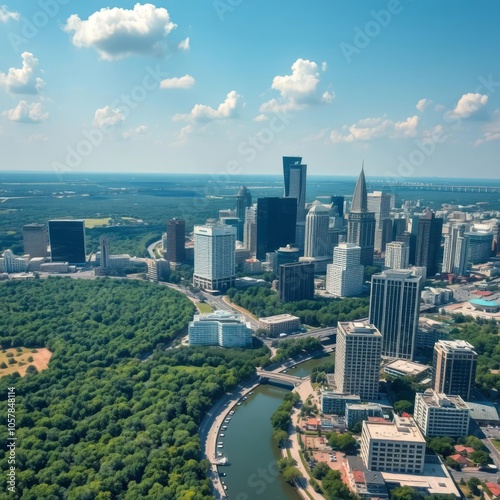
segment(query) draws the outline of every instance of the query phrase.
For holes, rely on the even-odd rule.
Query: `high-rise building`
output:
[[[382,335],[375,326],[366,322],[338,322],[337,343],[335,357],[335,383],[337,392],[360,395],[361,400],[369,400],[378,399],[379,387],[379,378],[382,344]]]
[[[259,260],[264,260],[267,252],[273,252],[279,248],[295,242],[296,221],[297,211],[297,201],[293,198],[285,198],[269,197],[267,198],[259,198],[257,202],[257,212],[256,216],[257,228],[257,246],[256,255]]]
[[[348,220],[347,237],[347,242],[353,243],[361,248],[361,264],[371,266],[373,263],[375,228],[376,223],[375,216],[373,212],[368,211],[366,181],[365,182],[364,168],[362,168],[360,175],[356,184]]]
[[[387,226],[385,225],[385,221],[390,219],[390,209],[391,198],[390,194],[379,191],[375,191],[367,194],[367,207],[369,211],[374,213],[376,222],[375,229],[375,234],[374,247],[376,251],[385,251],[385,242],[387,237]]]
[[[409,247],[406,243],[394,241],[386,245],[385,254],[385,267],[391,269],[407,269],[409,265]]]
[[[458,438],[469,435],[468,431],[470,418],[470,409],[460,396],[456,395],[448,395],[441,393],[437,393],[431,389],[426,389],[424,393],[417,393],[415,399],[415,404],[414,417],[417,424],[423,434],[427,437],[448,436],[454,438]]]
[[[494,237],[493,231],[477,230],[473,229],[465,233],[469,240],[469,248],[468,259],[471,264],[485,263],[492,257],[493,235]]]
[[[432,387],[435,392],[461,396],[466,401],[471,398],[475,380],[477,364],[477,354],[474,350],[474,346],[467,342],[462,340],[441,340],[435,343],[434,350],[432,380]]]
[[[285,264],[279,266],[279,279],[278,292],[279,300],[283,302],[306,300],[310,300],[314,299],[314,263],[304,263],[300,262]]]
[[[249,190],[246,186],[242,186],[239,191],[236,197],[236,216],[239,220],[237,237],[238,241],[244,241],[244,228],[246,213],[246,209],[252,206],[252,197]]]
[[[186,261],[185,246],[185,220],[174,218],[167,222],[166,229],[167,235],[166,258],[169,262],[181,263]]]
[[[314,202],[306,217],[305,230],[305,244],[304,257],[324,257],[331,253],[329,246],[329,223],[330,219],[329,212],[329,208],[323,205],[318,202]]]
[[[67,262],[70,264],[84,264],[86,260],[85,231],[85,224],[84,220],[50,220],[48,224],[51,253],[51,262]]]
[[[244,236],[243,237],[244,247],[248,250],[253,254],[257,253],[256,252],[257,244],[257,231],[256,214],[256,210],[255,206],[245,208]]]
[[[457,225],[451,227],[450,233],[444,236],[444,249],[442,271],[444,273],[451,273],[458,276],[462,276],[467,272],[469,243],[469,238],[465,235],[466,225]]]
[[[284,198],[295,198],[297,209],[297,222],[304,222],[306,214],[305,206],[306,200],[306,187],[307,165],[302,164],[302,157],[284,157],[283,158],[284,190]]]
[[[399,270],[387,270],[382,273],[372,276],[370,299],[369,319],[380,331],[383,337],[382,354],[385,356],[413,360],[415,343],[419,317],[420,297],[421,293],[420,286],[421,278],[413,275],[409,271]]]
[[[235,227],[215,223],[194,227],[194,265],[193,284],[203,289],[214,290],[226,290],[234,285],[235,281],[235,253],[236,231]]]
[[[345,199],[344,196],[331,196],[330,201],[332,205],[332,209],[334,208],[336,212],[336,216],[340,217],[342,219],[344,216],[344,203]]]
[[[360,264],[361,252],[361,248],[351,243],[342,243],[334,248],[333,264],[327,265],[326,289],[330,294],[340,297],[347,297],[359,295],[363,292],[364,266]]]
[[[34,223],[32,224],[27,224],[23,226],[23,235],[24,253],[29,254],[31,258],[42,257],[47,257],[47,246],[48,242],[47,235],[47,229],[45,224],[38,224]]]
[[[105,270],[109,268],[110,246],[109,238],[107,236],[103,235],[99,237],[100,251],[100,267]]]
[[[430,211],[426,211],[422,216],[414,216],[412,220],[412,227],[410,243],[410,264],[418,266],[425,266],[427,269],[427,276],[432,277],[439,271],[438,265],[440,258],[443,218],[436,218],[434,212]]]

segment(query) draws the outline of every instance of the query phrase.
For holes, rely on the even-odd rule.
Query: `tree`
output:
[[[452,438],[444,436],[446,437],[435,437],[431,439],[428,443],[428,447],[436,453],[442,455],[446,457],[452,453],[454,449],[453,447],[455,442]]]
[[[284,430],[280,429],[276,429],[278,430],[273,431],[273,439],[275,440],[279,447],[284,447],[284,446],[288,439],[288,433]]]
[[[479,496],[480,492],[480,491],[478,487],[481,483],[479,479],[475,477],[471,477],[467,482],[467,485],[473,495]]]
[[[9,366],[4,362],[3,361],[0,365],[0,368],[3,369],[7,368]]]
[[[474,436],[468,436],[465,442],[465,446],[474,448],[474,450],[478,451],[480,450],[487,451],[487,448],[482,441],[478,438]]]
[[[460,466],[459,462],[458,462],[450,457],[447,457],[445,461],[445,464],[449,467],[453,469],[458,471],[461,470],[461,466]]]
[[[394,409],[400,416],[403,412],[412,413],[414,408],[414,404],[410,401],[406,400],[399,400],[401,401],[397,401],[394,405]]]
[[[483,450],[479,450],[472,453],[468,457],[473,461],[479,466],[484,466],[488,464],[489,460],[489,454]]]
[[[402,487],[398,487],[391,491],[391,500],[419,500],[423,498],[418,491],[408,486],[404,486]]]
[[[312,476],[315,478],[320,480],[323,479],[330,470],[330,468],[327,463],[323,462],[318,462],[313,468],[311,471]]]
[[[334,449],[342,451],[346,451],[353,450],[356,446],[357,442],[355,438],[349,433],[342,433],[344,434],[334,432],[330,436],[328,440],[329,445]]]
[[[294,466],[290,467],[286,467],[282,473],[284,480],[291,484],[296,480],[302,477],[302,475],[300,471],[297,467]]]

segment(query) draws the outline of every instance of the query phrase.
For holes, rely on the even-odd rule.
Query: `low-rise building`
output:
[[[361,403],[361,399],[359,395],[350,394],[337,392],[333,391],[327,391],[323,390],[321,393],[321,412],[329,414],[344,415],[345,413],[346,404],[350,403],[357,404]]]
[[[425,458],[426,441],[413,419],[395,416],[394,422],[363,422],[361,441],[361,457],[367,469],[374,471],[382,471],[409,474],[419,474],[423,471]]]
[[[345,406],[345,411],[346,423],[348,428],[352,428],[356,423],[366,420],[370,417],[384,417],[384,412],[381,405],[376,403],[357,404],[351,403],[347,403]]]
[[[40,272],[51,273],[67,273],[69,270],[69,263],[67,262],[50,262],[48,263],[44,263],[40,265]]]
[[[380,473],[369,471],[358,456],[348,456],[346,461],[347,475],[352,490],[362,499],[384,499],[389,498],[388,490],[384,480]]]
[[[289,314],[282,314],[278,315],[259,318],[259,327],[268,331],[270,335],[277,335],[281,333],[289,333],[297,331],[300,329],[300,318]]]
[[[245,320],[244,316],[234,314],[220,310],[214,312],[206,315],[195,315],[193,321],[189,323],[188,331],[189,343],[190,346],[211,346],[232,347],[247,348],[252,347],[252,331],[250,323]]]
[[[426,365],[402,359],[398,359],[388,364],[384,367],[383,371],[388,374],[395,377],[405,377],[407,376],[414,377],[419,380],[425,377],[430,371],[431,367]]]
[[[432,287],[428,287],[423,290],[421,297],[423,302],[428,305],[437,306],[450,303],[453,299],[453,291],[449,289],[437,288]]]
[[[447,436],[456,438],[468,435],[468,431],[470,418],[470,409],[460,396],[437,393],[433,389],[428,389],[423,393],[417,393],[415,399],[415,406],[414,417],[417,424],[420,429],[426,437]]]

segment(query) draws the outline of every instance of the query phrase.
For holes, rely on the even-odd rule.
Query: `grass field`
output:
[[[26,373],[28,366],[33,365],[40,371],[46,369],[52,354],[47,348],[38,348],[36,352],[32,352],[32,349],[25,348],[23,347],[20,354],[15,347],[4,351],[6,352],[0,352],[0,364],[4,362],[9,366],[6,368],[0,368],[0,376],[3,376],[11,374],[17,371],[23,377]],[[16,359],[17,363],[13,364],[9,364],[8,362],[10,358]],[[28,361],[29,356],[33,357],[33,361]],[[8,353],[12,353],[14,356],[7,356]],[[23,366],[19,365],[24,362]]]
[[[491,439],[491,442],[495,447],[499,452],[500,450],[500,440],[496,439]]]
[[[87,229],[91,229],[95,227],[105,226],[109,224],[110,220],[110,218],[88,218],[90,219],[85,219],[85,226]]]
[[[213,312],[213,308],[208,304],[199,302],[196,305],[196,306],[201,314],[208,314],[212,312]]]

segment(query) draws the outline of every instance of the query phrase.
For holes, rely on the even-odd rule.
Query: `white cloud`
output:
[[[185,145],[188,141],[189,138],[194,131],[194,126],[190,124],[188,124],[175,134],[175,141],[170,144],[173,146],[181,146]]]
[[[483,137],[477,140],[474,144],[474,146],[478,146],[486,142],[494,141],[496,140],[500,140],[500,110],[496,110],[493,114],[493,118],[491,122],[486,125],[483,129]]]
[[[477,113],[487,104],[488,100],[488,96],[477,93],[467,93],[462,96],[457,103],[456,107],[451,113],[451,115],[461,118],[467,118]]]
[[[118,108],[114,109],[109,106],[105,106],[104,108],[97,109],[95,113],[93,122],[93,126],[100,128],[112,127],[120,124],[125,121],[125,117],[122,112]]]
[[[268,116],[264,114],[260,114],[254,118],[254,121],[259,122],[261,122],[269,120]]]
[[[420,99],[416,105],[416,109],[420,112],[424,112],[433,101],[429,99],[425,98],[421,99]]]
[[[190,38],[188,37],[182,41],[178,44],[178,48],[185,51],[189,50],[190,46]]]
[[[132,10],[120,8],[104,8],[92,14],[87,20],[81,20],[77,14],[71,15],[63,28],[67,33],[72,33],[72,43],[78,47],[92,47],[96,49],[102,59],[110,61],[123,58],[132,55],[165,55],[166,48],[164,43],[167,36],[176,26],[171,20],[168,11],[164,8],[158,8],[151,4],[142,4],[137,3]]]
[[[170,89],[174,88],[187,89],[193,87],[195,84],[195,78],[187,74],[181,77],[175,77],[167,79],[162,80],[160,84],[160,88],[165,89]]]
[[[0,72],[0,85],[13,94],[36,94],[40,92],[44,86],[44,82],[41,78],[36,76],[36,72],[38,64],[38,59],[28,52],[25,52],[21,55],[22,59],[22,68],[10,68],[7,74]]]
[[[22,123],[38,123],[44,121],[48,118],[48,114],[44,111],[41,103],[33,103],[29,104],[22,99],[16,107],[10,110],[3,112],[3,116],[4,116],[11,121]]]
[[[327,67],[327,62],[323,61],[325,62],[322,62],[321,67],[322,71],[324,72],[326,71],[328,66]]]
[[[323,103],[328,104],[334,99],[334,92],[321,92],[317,89],[320,82],[320,74],[318,71],[318,66],[315,62],[299,58],[291,65],[292,74],[283,76],[275,76],[272,85],[272,89],[279,91],[281,95],[279,99],[274,98],[262,104],[260,108],[260,113],[287,111],[295,109],[301,109],[311,104]]]
[[[141,125],[137,127],[125,130],[122,134],[122,138],[125,140],[131,140],[140,139],[145,137],[148,131],[148,127],[145,125]]]
[[[173,120],[178,121],[207,122],[224,119],[238,118],[239,110],[242,105],[241,102],[241,97],[235,90],[231,90],[227,95],[225,100],[215,109],[207,105],[201,104],[196,104],[192,109],[190,113],[174,115]]]
[[[0,22],[4,22],[5,23],[12,19],[13,20],[18,21],[20,18],[20,14],[17,12],[9,11],[7,6],[5,5],[1,5],[0,8]]]
[[[375,138],[386,137],[392,139],[402,137],[412,137],[416,135],[416,130],[419,120],[418,116],[415,115],[406,119],[405,121],[395,122],[385,117],[363,119],[352,125],[346,125],[341,128],[346,132],[331,131],[330,140],[335,143],[345,142],[364,141],[370,140]]]

